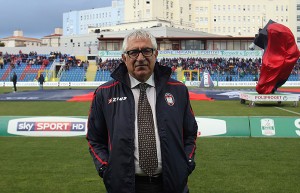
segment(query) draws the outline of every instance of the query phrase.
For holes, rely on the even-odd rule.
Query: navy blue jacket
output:
[[[108,193],[135,193],[135,187],[134,143],[135,117],[135,104],[133,94],[130,87],[130,82],[127,69],[124,63],[121,63],[117,69],[111,75],[114,80],[108,82],[98,87],[95,92],[88,120],[88,129],[87,138],[90,152],[93,158],[98,173],[105,166],[105,170],[102,177]],[[195,169],[194,156],[196,147],[197,129],[197,124],[190,104],[188,91],[185,85],[175,80],[170,78],[171,69],[167,67],[161,66],[156,63],[154,70],[154,77],[156,93],[157,97],[156,102],[156,112],[158,131],[161,143],[162,171],[164,193],[183,193],[186,188],[187,181],[189,174]]]

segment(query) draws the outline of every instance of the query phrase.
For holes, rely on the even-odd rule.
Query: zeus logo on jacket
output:
[[[124,101],[128,98],[126,97],[115,97],[108,99],[108,104],[109,104],[120,101]]]

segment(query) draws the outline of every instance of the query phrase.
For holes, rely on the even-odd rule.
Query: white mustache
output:
[[[141,66],[148,66],[148,64],[149,63],[145,62],[145,60],[137,62],[133,65],[136,67]]]

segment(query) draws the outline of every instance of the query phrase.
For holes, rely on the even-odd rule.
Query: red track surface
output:
[[[93,95],[94,92],[90,92],[90,93],[82,95],[76,96],[75,96],[72,98],[67,101],[69,102],[79,102],[92,101]],[[190,98],[190,100],[204,100],[211,101],[214,100],[208,97],[204,94],[199,94],[191,92],[189,92]]]

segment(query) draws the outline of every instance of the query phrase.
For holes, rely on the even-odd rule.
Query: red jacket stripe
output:
[[[88,142],[88,144],[90,148],[93,153],[93,154],[96,158],[101,164],[107,165],[108,163],[102,160],[95,152],[91,144]]]

